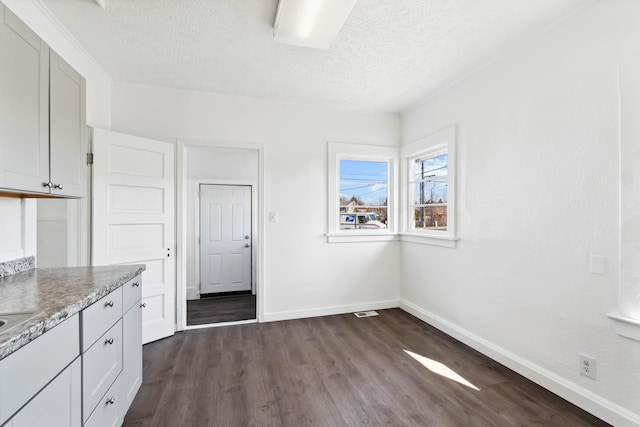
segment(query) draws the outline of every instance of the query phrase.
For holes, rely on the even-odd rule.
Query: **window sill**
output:
[[[386,232],[382,233],[378,232],[360,232],[358,233],[327,233],[326,235],[328,243],[337,243],[360,242],[385,241],[397,240],[397,234],[395,233]]]
[[[400,233],[400,240],[406,242],[437,246],[451,248],[456,248],[456,244],[459,239],[454,237],[429,235],[418,233],[412,233],[406,232],[404,233]]]
[[[616,330],[619,335],[638,341],[640,341],[640,319],[632,318],[624,316],[614,313],[609,313],[608,317],[615,321],[616,325]]]

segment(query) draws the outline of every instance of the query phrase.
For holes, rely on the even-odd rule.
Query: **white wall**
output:
[[[40,268],[57,267],[67,267],[67,201],[60,199],[39,199],[37,202],[37,249],[36,254],[37,266]]]
[[[611,0],[589,7],[530,43],[403,115],[403,144],[455,123],[458,127],[458,247],[454,249],[404,243],[401,249],[402,281],[401,298],[419,314],[480,348],[489,349],[516,367],[532,368],[533,376],[588,408],[598,399],[621,415],[628,409],[627,419],[608,418],[621,425],[632,419],[640,423],[640,343],[618,336],[606,313],[616,310],[618,291],[619,176],[619,109],[617,71],[619,62],[640,53],[640,2],[632,0]],[[582,352],[597,358],[597,381],[579,375],[579,356]],[[590,254],[606,257],[606,275],[590,274]],[[610,412],[595,409],[600,416],[612,416]],[[635,112],[635,121],[640,115],[640,105]]]
[[[22,224],[31,224],[35,225],[36,217],[36,205],[34,200],[0,197],[0,240],[0,262],[8,261],[34,255],[36,250],[36,234],[35,227],[26,227]]]
[[[396,146],[399,142],[399,117],[391,114],[363,114],[325,109],[302,105],[233,96],[209,94],[133,85],[115,84],[113,94],[113,130],[168,141],[189,140],[231,141],[264,144],[265,196],[265,212],[277,211],[279,223],[266,222],[264,272],[265,320],[349,311],[370,307],[393,306],[397,301],[398,246],[396,242],[328,244],[324,235],[327,230],[327,140]]]
[[[198,240],[200,223],[198,190],[201,183],[210,184],[234,184],[253,185],[257,192],[259,163],[257,150],[219,148],[210,147],[187,146],[186,167],[187,188],[186,201],[187,228],[186,233],[187,248],[186,249],[187,299],[199,299],[200,270],[199,257],[200,257]]]

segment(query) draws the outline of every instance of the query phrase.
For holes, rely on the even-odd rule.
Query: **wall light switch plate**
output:
[[[590,273],[600,275],[606,275],[606,257],[595,255],[590,255]]]

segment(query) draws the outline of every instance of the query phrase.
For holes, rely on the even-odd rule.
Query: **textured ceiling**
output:
[[[359,0],[331,49],[318,51],[274,42],[272,28],[278,0],[105,0],[106,11],[91,0],[41,0],[87,51],[116,81],[294,101],[350,109],[400,112],[507,51],[585,2],[578,0]]]

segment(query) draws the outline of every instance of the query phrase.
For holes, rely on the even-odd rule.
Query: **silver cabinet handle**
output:
[[[44,187],[52,188],[53,187],[53,183],[51,182],[44,182],[43,184],[43,188]]]
[[[107,405],[116,403],[115,402],[115,398],[113,397],[111,397],[107,399],[105,403]]]
[[[113,300],[109,300],[111,301],[106,302],[104,306],[107,307],[113,307],[114,305],[114,304]]]
[[[146,307],[146,303],[141,303],[140,306],[140,308],[145,308]]]
[[[132,286],[135,287],[139,287],[140,285],[140,283],[138,282],[133,282]]]
[[[63,184],[56,184],[52,187],[55,189],[57,189],[62,190],[63,188]]]
[[[112,338],[108,338],[110,339],[106,339],[104,343],[106,345],[112,345],[114,343],[114,339]]]

